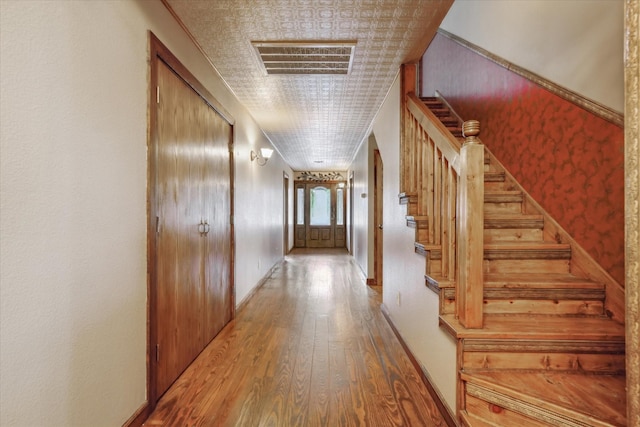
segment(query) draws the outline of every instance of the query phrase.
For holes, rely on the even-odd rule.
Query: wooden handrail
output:
[[[402,118],[403,122],[401,146],[401,192],[418,195],[414,216],[426,218],[426,233],[422,234],[426,240],[418,243],[433,250],[439,249],[441,253],[437,270],[440,281],[456,283],[456,313],[461,323],[468,328],[481,328],[483,324],[483,276],[484,178],[484,147],[478,137],[480,124],[476,121],[465,122],[463,127],[464,143],[463,145],[416,95],[414,87],[415,71],[411,65],[404,65]]]
[[[407,108],[412,115],[433,141],[438,148],[449,161],[452,167],[456,173],[460,174],[460,161],[459,156],[461,148],[461,144],[432,112],[413,92],[407,95]]]

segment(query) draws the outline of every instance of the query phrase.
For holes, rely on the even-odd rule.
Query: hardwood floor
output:
[[[379,292],[367,287],[359,270],[345,250],[295,250],[237,314],[236,318],[214,339],[168,390],[144,425],[155,426],[438,426],[446,425],[418,374],[380,311],[381,297]]]

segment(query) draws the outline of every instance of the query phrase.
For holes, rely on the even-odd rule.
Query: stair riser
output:
[[[483,312],[487,314],[537,314],[560,315],[604,315],[604,303],[601,301],[567,301],[545,300],[484,300]]]
[[[525,273],[539,273],[543,271],[547,273],[569,273],[570,264],[568,260],[484,260],[483,269],[485,274],[502,274]]]
[[[524,241],[542,241],[543,237],[543,233],[541,229],[484,229],[484,239],[485,243],[498,242],[503,242],[507,241],[511,242]]]
[[[522,203],[518,202],[508,202],[494,203],[490,203],[484,202],[484,211],[485,215],[496,214],[522,214]]]
[[[625,372],[625,354],[586,354],[522,352],[518,353],[492,352],[465,352],[463,358],[464,369],[483,370],[537,370],[600,374],[621,374]]]
[[[499,406],[485,401],[473,396],[466,395],[466,409],[468,413],[473,415],[494,425],[501,426],[516,426],[549,427],[549,424],[543,423],[515,412],[503,408]]]
[[[513,186],[509,183],[497,181],[485,181],[484,187],[485,191],[485,192],[492,191],[510,191],[514,190]]]
[[[488,314],[534,314],[557,315],[604,315],[604,303],[601,301],[582,301],[560,300],[496,300],[484,299],[483,313]],[[455,313],[455,300],[442,297],[441,302],[442,314],[451,314]]]

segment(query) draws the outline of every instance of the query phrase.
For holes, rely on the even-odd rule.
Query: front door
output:
[[[336,183],[296,183],[296,215],[295,242],[297,247],[324,248],[345,247],[346,243],[345,210],[345,193],[344,184]]]

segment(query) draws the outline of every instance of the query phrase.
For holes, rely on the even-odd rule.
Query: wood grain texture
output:
[[[381,295],[365,285],[361,274],[345,250],[331,249],[294,249],[237,314],[236,318],[216,337],[159,401],[157,407],[146,422],[145,426],[274,425],[278,426],[311,425],[352,426],[368,425],[401,426],[442,426],[446,424],[418,373],[380,311]]]

